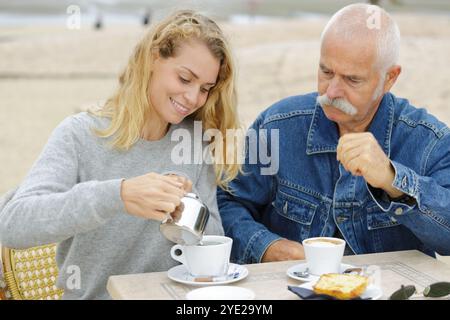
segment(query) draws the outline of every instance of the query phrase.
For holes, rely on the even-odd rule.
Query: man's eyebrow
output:
[[[365,77],[361,75],[351,74],[346,75],[348,74],[342,76],[345,76],[343,77],[350,78],[354,78],[360,80],[364,80],[365,78]],[[327,67],[322,63],[319,64],[319,65],[322,70],[331,70]]]
[[[347,78],[352,78],[356,79],[361,80],[365,79],[363,76],[354,74],[353,75],[351,74],[347,75],[343,75]]]
[[[199,79],[199,76],[190,69],[184,66],[181,66],[181,68],[185,69],[191,73],[196,79]],[[213,86],[217,84],[215,83],[206,83],[206,85],[210,85]]]
[[[322,63],[319,64],[320,68],[320,69],[325,70],[323,69],[329,70],[329,68],[327,67]]]

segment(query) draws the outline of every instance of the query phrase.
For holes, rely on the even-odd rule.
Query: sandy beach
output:
[[[74,31],[59,26],[11,27],[0,27],[0,194],[20,183],[41,151],[54,127],[66,117],[91,105],[100,103],[109,97],[116,87],[118,74],[126,64],[135,44],[145,32],[144,27],[129,25],[115,25],[96,32],[89,27]],[[238,68],[239,112],[244,123],[248,126],[259,113],[282,97],[316,91],[316,74],[318,63],[320,34],[327,21],[326,16],[313,18],[274,20],[262,23],[221,23],[231,41],[236,57]],[[450,97],[450,72],[448,68],[450,52],[450,17],[446,15],[416,14],[394,14],[402,32],[401,63],[404,70],[392,91],[396,95],[407,98],[416,106],[423,107],[446,123],[450,125],[450,108],[446,102]]]

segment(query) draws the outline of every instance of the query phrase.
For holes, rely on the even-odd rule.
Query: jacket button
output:
[[[396,209],[395,212],[396,215],[402,215],[403,213],[403,209],[399,207],[399,208]]]

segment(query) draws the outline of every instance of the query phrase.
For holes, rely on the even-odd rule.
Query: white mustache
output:
[[[357,113],[357,109],[350,103],[346,100],[342,98],[331,99],[325,94],[322,95],[317,97],[316,101],[323,109],[326,105],[331,106],[332,106],[336,108],[349,115],[354,115]]]

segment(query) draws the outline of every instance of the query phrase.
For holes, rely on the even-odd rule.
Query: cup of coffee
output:
[[[170,253],[173,259],[182,263],[187,269],[191,276],[196,277],[209,277],[222,276],[227,274],[228,270],[232,244],[232,239],[225,236],[217,236],[209,235],[207,236],[203,236],[201,242],[195,245],[185,245],[177,244],[172,247]]]
[[[316,237],[314,238],[310,238],[303,240],[302,244],[304,248],[305,256],[309,272],[314,275],[320,275],[328,273],[340,273],[340,268],[346,243],[343,239],[328,237]]]

